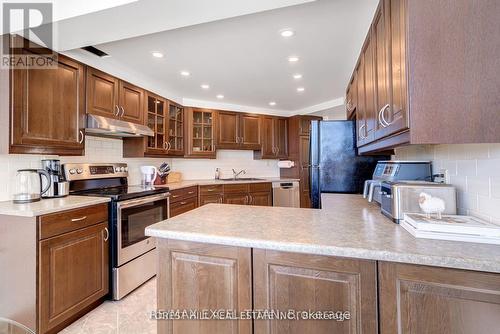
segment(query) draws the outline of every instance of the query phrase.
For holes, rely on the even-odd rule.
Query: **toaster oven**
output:
[[[401,181],[397,182],[383,181],[381,184],[381,212],[388,217],[392,219],[395,223],[399,223],[404,217],[404,213],[424,213],[421,209],[419,203],[420,193],[425,192],[433,197],[437,197],[443,200],[445,204],[445,210],[442,214],[453,215],[457,214],[456,189],[453,185],[439,183],[420,181]]]

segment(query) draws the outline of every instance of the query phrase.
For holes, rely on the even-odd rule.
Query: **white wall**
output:
[[[253,160],[253,151],[229,151],[223,150],[217,152],[217,159],[213,160],[203,159],[177,159],[145,158],[123,158],[122,140],[87,136],[86,141],[86,155],[82,157],[65,157],[34,155],[16,155],[0,154],[0,201],[10,200],[15,188],[15,177],[17,169],[28,168],[40,168],[42,158],[59,158],[62,163],[77,162],[100,163],[111,162],[126,162],[129,166],[129,184],[140,184],[140,172],[139,167],[143,165],[153,165],[158,166],[164,161],[171,163],[172,170],[183,172],[183,179],[214,179],[215,168],[221,168],[223,178],[232,176],[231,168],[238,170],[247,169],[247,176],[258,177],[279,177],[279,170],[276,160]]]
[[[317,112],[312,113],[307,115],[319,116],[323,117],[324,120],[346,120],[347,118],[346,112],[346,108],[344,104],[338,106],[324,110]]]
[[[396,149],[396,159],[423,160],[433,160],[434,173],[438,173],[440,169],[445,169],[449,172],[451,184],[456,185],[458,192],[458,205],[460,214],[468,214],[491,221],[500,222],[500,144],[466,144],[462,145],[445,145],[411,146]]]

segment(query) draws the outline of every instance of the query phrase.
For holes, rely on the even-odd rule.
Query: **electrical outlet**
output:
[[[450,184],[451,182],[449,173],[448,169],[440,169],[438,173],[439,176],[436,176],[434,179],[435,182]]]

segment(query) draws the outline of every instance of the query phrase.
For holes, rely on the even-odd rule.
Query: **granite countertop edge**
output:
[[[406,253],[358,248],[332,246],[261,240],[248,239],[234,236],[228,237],[188,232],[183,232],[160,230],[154,225],[146,228],[146,235],[153,237],[185,241],[206,243],[248,248],[253,248],[309,254],[315,255],[332,256],[369,260],[393,262],[451,268],[456,269],[491,272],[496,273],[500,273],[500,261],[489,261],[469,258],[465,259],[454,257],[421,255],[423,254]]]
[[[0,215],[7,216],[28,217],[35,217],[69,210],[78,209],[86,207],[110,202],[109,198],[102,197],[80,196],[69,195],[69,196],[61,198],[42,199],[41,201],[23,204],[15,204],[11,201],[0,202]]]

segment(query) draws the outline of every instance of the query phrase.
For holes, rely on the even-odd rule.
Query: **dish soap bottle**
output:
[[[215,173],[215,179],[218,180],[220,179],[220,168],[216,168]]]

